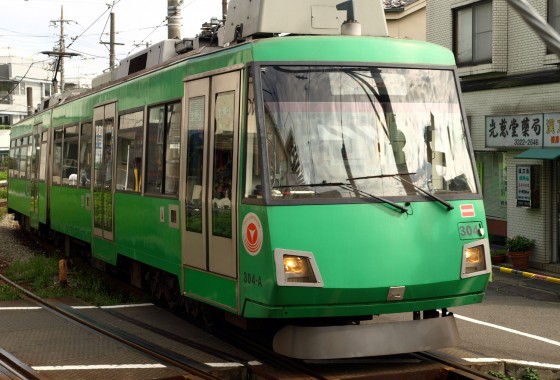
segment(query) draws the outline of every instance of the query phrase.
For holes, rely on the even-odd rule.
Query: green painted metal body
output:
[[[178,205],[178,200],[174,199],[151,197],[142,197],[136,194],[116,193],[114,198],[115,218],[115,248],[118,253],[139,261],[162,269],[170,273],[180,276],[181,268],[181,232],[179,228],[169,227],[169,205]],[[163,221],[159,218],[163,209]]]
[[[463,202],[451,202],[456,208],[449,212],[437,202],[414,202],[411,206],[413,215],[399,214],[382,204],[276,206],[263,208],[247,208],[246,212],[255,212],[263,223],[264,235],[263,248],[257,256],[251,256],[240,246],[241,298],[245,300],[244,310],[253,316],[281,318],[293,317],[367,315],[420,310],[463,305],[482,301],[489,274],[461,280],[461,265],[464,240],[460,240],[458,223],[463,222],[459,208],[460,203],[474,204],[476,217],[471,219],[486,225],[482,200]],[[276,248],[312,252],[317,263],[324,287],[277,287],[273,252]],[[386,301],[389,287],[405,286],[406,290],[402,301]]]
[[[16,211],[22,214],[22,215],[29,216],[30,212],[30,196],[29,192],[30,184],[28,179],[9,178],[8,202],[10,210]]]
[[[429,200],[411,203],[412,215],[400,214],[379,203],[304,205],[262,205],[246,204],[239,197],[237,225],[239,230],[246,213],[254,212],[262,222],[264,237],[261,252],[253,257],[243,249],[241,232],[237,232],[238,278],[228,278],[182,266],[181,232],[185,226],[171,227],[169,223],[169,206],[177,206],[181,215],[180,199],[116,192],[114,196],[114,242],[92,236],[92,211],[83,205],[83,200],[92,190],[56,186],[51,189],[50,224],[52,228],[92,244],[93,256],[112,264],[117,264],[117,255],[122,255],[177,275],[184,293],[246,317],[278,318],[365,315],[411,311],[463,305],[482,301],[489,274],[461,279],[461,260],[463,243],[458,234],[458,223],[478,221],[487,229],[482,199],[452,200],[455,209],[449,212],[439,203]],[[338,36],[334,37],[290,37],[255,41],[174,63],[67,102],[52,111],[52,128],[92,120],[94,105],[117,100],[117,113],[183,98],[183,82],[186,77],[235,65],[257,62],[321,62],[424,66],[448,68],[454,65],[453,54],[440,46],[416,41],[379,38]],[[323,287],[310,288],[277,286],[274,254],[276,248],[313,252],[322,277]],[[28,181],[10,178],[10,208],[27,216],[29,208]],[[396,286],[407,286],[403,301],[387,301],[388,288]],[[40,186],[40,221],[46,223],[46,189],[43,182]],[[459,206],[464,203],[474,204],[476,218],[461,218]],[[30,134],[32,124],[21,123],[12,130],[13,136]],[[244,146],[243,133],[245,126],[241,118],[241,150]],[[242,151],[239,167],[244,168]],[[237,187],[243,186],[242,173]],[[243,104],[241,114],[246,114]]]
[[[51,228],[55,230],[89,243],[91,242],[91,236],[92,232],[91,225],[91,206],[88,210],[85,198],[89,196],[90,190],[88,189],[65,186],[53,186],[51,189],[50,199],[51,203]]]

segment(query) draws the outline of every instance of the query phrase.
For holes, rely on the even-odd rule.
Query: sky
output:
[[[0,26],[0,56],[10,56],[27,58],[47,68],[55,60],[40,52],[53,50],[58,44],[60,33],[61,5],[64,13],[64,30],[66,51],[81,55],[65,59],[65,81],[88,85],[94,77],[99,75],[109,67],[109,46],[100,42],[109,42],[110,12],[115,13],[116,43],[122,44],[115,47],[117,65],[121,59],[142,49],[148,44],[153,44],[167,38],[167,0],[0,0],[2,19]],[[195,37],[200,31],[200,26],[214,17],[221,18],[222,8],[222,0],[182,0],[180,4],[182,20],[182,38]],[[53,80],[51,74],[48,80]]]

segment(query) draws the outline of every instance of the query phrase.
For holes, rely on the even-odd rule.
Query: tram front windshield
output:
[[[264,114],[270,197],[274,199],[317,198],[400,197],[420,194],[419,188],[434,195],[469,193],[476,192],[472,162],[468,152],[467,136],[462,117],[453,70],[397,68],[304,66],[267,66],[260,69]]]

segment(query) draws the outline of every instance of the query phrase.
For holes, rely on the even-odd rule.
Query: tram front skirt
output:
[[[311,360],[378,356],[432,350],[456,346],[460,340],[458,329],[454,317],[450,315],[445,317],[400,322],[318,327],[286,326],[276,333],[273,342],[274,351],[288,357]]]

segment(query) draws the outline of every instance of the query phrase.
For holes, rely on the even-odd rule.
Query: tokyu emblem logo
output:
[[[245,248],[249,254],[254,256],[259,253],[262,246],[263,232],[261,223],[257,215],[253,213],[248,213],[245,217],[243,221],[242,228],[242,236],[243,244]]]

